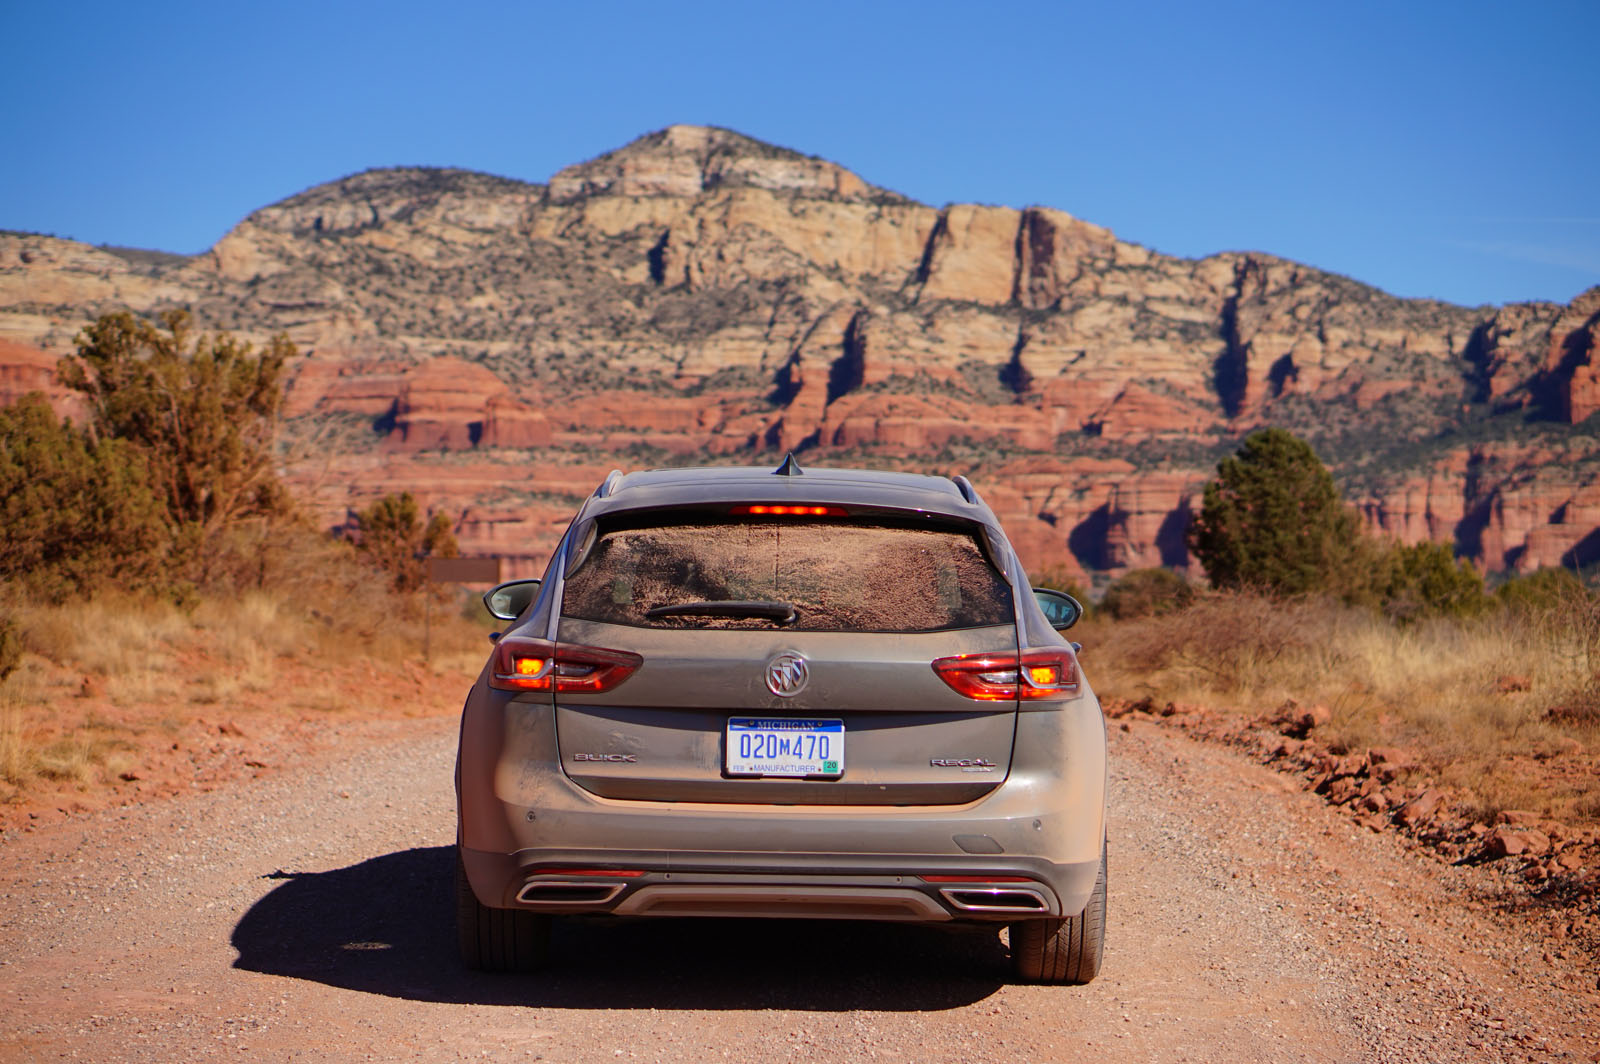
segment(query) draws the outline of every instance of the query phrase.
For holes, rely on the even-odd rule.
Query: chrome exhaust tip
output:
[[[958,910],[972,912],[1047,912],[1049,907],[1044,898],[1032,889],[1008,887],[1004,888],[943,888],[940,893],[947,903]]]
[[[515,898],[518,903],[530,906],[546,906],[603,905],[614,899],[625,888],[623,883],[596,883],[567,880],[540,879],[530,882],[523,886]]]

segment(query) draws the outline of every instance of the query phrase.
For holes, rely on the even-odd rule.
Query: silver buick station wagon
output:
[[[1106,731],[1098,702],[1063,631],[1078,619],[1081,607],[1061,592],[1031,589],[996,517],[965,478],[801,467],[790,457],[778,469],[694,468],[611,474],[580,507],[541,580],[511,581],[484,596],[492,614],[509,622],[464,706],[457,765],[459,942],[464,963],[483,970],[531,970],[545,963],[552,917],[576,914],[995,922],[1006,924],[1017,976],[1035,982],[1088,983],[1101,966],[1106,906]]]

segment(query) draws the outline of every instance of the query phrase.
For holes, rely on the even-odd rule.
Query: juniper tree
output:
[[[151,487],[148,469],[141,455],[123,440],[96,439],[59,421],[41,393],[31,393],[0,411],[0,580],[11,581],[53,602],[75,593],[89,593],[112,582],[123,588],[155,587],[164,583],[167,529],[160,500]]]
[[[193,336],[187,311],[170,311],[162,316],[163,329],[125,312],[103,316],[79,333],[76,354],[61,361],[61,382],[86,397],[90,410],[89,428],[92,438],[124,440],[141,454],[159,497],[163,500],[178,552],[202,576],[208,554],[220,535],[242,519],[283,514],[288,508],[288,498],[276,475],[274,446],[280,413],[284,365],[296,351],[285,335],[274,337],[259,353],[227,333]]]
[[[1309,445],[1283,429],[1271,428],[1250,434],[1236,453],[1219,463],[1216,478],[1205,486],[1201,509],[1187,530],[1187,544],[1214,586],[1222,588],[1251,587],[1283,594],[1350,590],[1360,577],[1353,572],[1362,543],[1358,518],[1341,500],[1331,475]]]
[[[393,588],[398,591],[411,591],[421,586],[425,578],[425,562],[428,557],[453,558],[459,553],[449,517],[442,512],[434,512],[425,523],[421,519],[418,504],[409,491],[398,495],[388,494],[355,515],[358,548],[380,568],[391,575]]]
[[[1383,583],[1379,590],[1385,612],[1397,621],[1408,622],[1432,615],[1459,617],[1474,616],[1487,610],[1492,602],[1485,590],[1482,577],[1470,564],[1457,560],[1448,543],[1422,542],[1409,545],[1393,545],[1384,556],[1384,564],[1373,576]]]

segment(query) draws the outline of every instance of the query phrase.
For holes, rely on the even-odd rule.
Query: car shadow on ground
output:
[[[948,928],[846,921],[671,919],[628,921],[557,920],[551,966],[537,975],[488,975],[463,970],[456,954],[453,895],[454,847],[400,850],[347,867],[319,873],[274,872],[262,878],[283,881],[247,911],[232,931],[237,968],[418,1001],[578,1008],[878,1010],[925,1011],[963,1007],[993,994],[1009,977],[1008,955],[995,928]]]

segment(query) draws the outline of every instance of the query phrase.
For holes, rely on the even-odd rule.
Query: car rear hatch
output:
[[[965,697],[934,671],[933,662],[963,655],[1017,654],[1011,587],[986,557],[979,529],[917,518],[864,520],[831,510],[821,515],[635,515],[630,524],[599,529],[567,576],[554,656],[601,651],[638,666],[608,690],[554,692],[559,749],[566,774],[591,793],[611,798],[676,802],[925,805],[970,802],[997,786],[1008,772],[1015,729],[1016,699]]]

